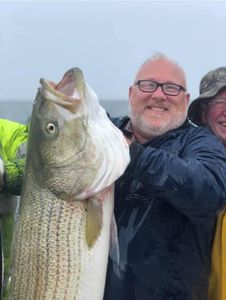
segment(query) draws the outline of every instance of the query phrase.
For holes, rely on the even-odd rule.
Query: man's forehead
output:
[[[180,67],[174,63],[168,60],[164,59],[160,59],[158,60],[150,61],[141,66],[137,74],[136,79],[152,79],[159,80],[163,82],[171,81],[177,83],[181,84],[185,84],[185,79],[184,74]]]

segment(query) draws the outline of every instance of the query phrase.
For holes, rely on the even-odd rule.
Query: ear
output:
[[[129,89],[129,99],[131,96],[133,86],[130,86]]]
[[[188,92],[185,93],[185,99],[188,106],[190,99],[190,93]]]
[[[201,112],[201,116],[200,117],[202,124],[205,124],[205,126],[207,122],[206,111],[205,110]]]

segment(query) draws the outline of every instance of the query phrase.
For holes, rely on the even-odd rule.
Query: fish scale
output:
[[[28,243],[22,244],[19,252],[16,255],[23,265],[23,269],[22,273],[15,273],[16,283],[20,286],[18,289],[26,299],[64,299],[76,299],[76,295],[80,287],[80,281],[82,254],[82,244],[85,240],[85,229],[84,225],[86,222],[85,208],[83,202],[62,202],[52,195],[47,196],[47,192],[43,191],[44,197],[36,194],[36,199],[28,195],[26,197],[26,202],[23,207],[25,210],[24,218],[20,218],[19,225],[20,231],[15,234]],[[39,247],[43,252],[38,256],[32,257],[32,254],[36,252],[37,246],[37,242],[41,243]],[[30,273],[35,274],[39,274],[40,279],[35,276],[30,278]],[[34,207],[30,205],[32,201],[39,202]],[[57,279],[52,282],[48,280],[48,277]],[[15,299],[23,299],[23,297],[16,295]],[[42,243],[50,247],[41,247]],[[37,291],[32,296],[31,291]],[[34,229],[28,231],[27,228]],[[36,289],[31,288],[36,285]],[[39,280],[43,278],[43,282]],[[29,248],[26,244],[29,243]],[[34,209],[27,209],[29,207]],[[12,300],[14,296],[12,293]]]

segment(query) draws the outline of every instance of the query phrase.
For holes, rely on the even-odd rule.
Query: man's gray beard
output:
[[[131,108],[130,109],[130,116],[132,124],[132,126],[139,129],[139,134],[143,136],[146,139],[150,139],[161,135],[173,129],[175,129],[179,127],[183,124],[186,119],[187,114],[187,110],[184,112],[179,112],[172,122],[162,124],[162,125],[157,126],[153,125],[145,120],[142,116],[138,114],[133,112]]]

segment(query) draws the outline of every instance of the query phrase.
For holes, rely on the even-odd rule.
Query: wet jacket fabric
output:
[[[214,240],[213,245],[211,264],[211,271],[209,283],[209,287],[208,300],[226,300],[226,208],[219,213],[217,223]]]
[[[120,258],[119,264],[109,259],[104,300],[207,300],[208,280],[210,272],[210,260],[213,237],[215,229],[217,214],[225,204],[226,188],[226,174],[225,149],[215,136],[210,133],[207,128],[195,127],[187,121],[179,128],[171,131],[144,144],[133,143],[130,147],[131,161],[124,174],[116,183],[115,192],[115,215],[118,231]],[[122,131],[129,119],[115,119],[114,122]]]

